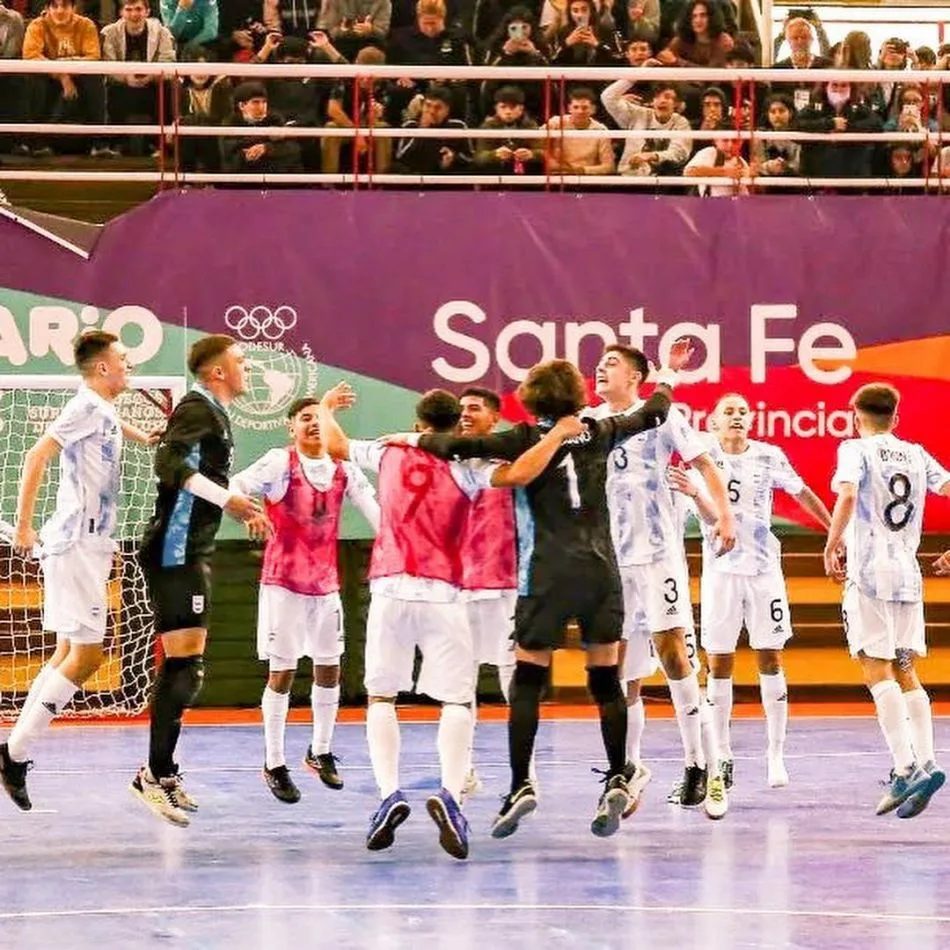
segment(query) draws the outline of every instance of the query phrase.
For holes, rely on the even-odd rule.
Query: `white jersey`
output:
[[[288,448],[276,448],[269,451],[246,469],[232,477],[230,481],[231,489],[247,495],[260,496],[275,504],[280,502],[286,494],[290,478],[290,454]],[[347,478],[345,497],[355,505],[367,519],[375,532],[379,526],[379,509],[374,488],[357,465],[345,460],[342,464]],[[327,455],[312,458],[298,453],[302,471],[308,482],[318,491],[328,491],[332,485],[335,472],[335,462]]]
[[[608,458],[606,487],[612,538],[620,567],[653,563],[682,548],[682,532],[678,531],[674,504],[667,482],[666,471],[675,452],[689,463],[707,451],[702,439],[676,407],[671,407],[667,418],[662,425],[630,437],[617,445]],[[644,404],[642,399],[622,413],[613,413],[605,403],[585,413],[592,418],[603,419],[613,415],[633,413]]]
[[[917,556],[921,535],[926,491],[939,492],[950,479],[950,474],[919,445],[903,441],[888,433],[843,442],[839,445],[837,466],[831,488],[838,493],[843,483],[854,484],[857,491],[855,512],[846,530],[848,580],[868,596],[890,602],[919,602],[922,598],[922,578]]]
[[[76,395],[72,397],[45,432],[60,445],[59,478],[55,510],[40,532],[43,548],[50,554],[61,553],[78,542],[108,549],[114,548],[113,536],[117,521],[117,504],[120,492],[122,437],[121,423],[114,405],[82,384]]]
[[[780,447],[751,439],[745,452],[738,454],[725,453],[716,440],[709,449],[714,462],[721,470],[736,523],[736,544],[732,551],[717,557],[713,545],[712,527],[702,522],[704,569],[721,573],[754,576],[781,569],[781,546],[771,527],[773,492],[777,488],[797,497],[806,486]]]

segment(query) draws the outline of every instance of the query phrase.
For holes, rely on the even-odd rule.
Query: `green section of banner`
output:
[[[177,377],[182,387],[189,384],[185,363],[188,346],[202,334],[161,320],[145,307],[129,306],[110,311],[62,300],[0,288],[0,375],[73,377],[71,348],[74,337],[86,327],[99,327],[117,333],[128,348],[140,385],[145,377]],[[340,417],[345,429],[353,436],[373,438],[386,431],[411,429],[418,393],[319,362],[318,354],[291,352],[279,342],[245,342],[250,370],[249,391],[233,403],[231,413],[235,439],[235,472],[245,468],[268,450],[288,443],[286,411],[293,401],[346,379],[357,390],[358,404]],[[0,391],[0,456],[5,474],[0,485],[0,518],[13,520],[22,455],[40,435],[68,398],[69,391],[30,387]],[[151,510],[151,470],[149,454],[135,445],[125,450],[121,536],[134,536]],[[159,423],[159,412],[142,398],[126,397],[119,407],[124,416],[144,428]],[[347,505],[340,534],[346,538],[370,538],[371,530],[361,515]],[[55,498],[55,474],[40,497],[37,509],[38,524],[51,511]],[[240,538],[245,534],[242,527],[225,518],[221,538]]]

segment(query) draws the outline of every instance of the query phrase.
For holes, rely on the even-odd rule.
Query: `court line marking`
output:
[[[229,905],[130,907],[104,907],[98,908],[0,912],[0,921],[85,918],[99,916],[120,917],[124,916],[137,917],[152,915],[192,915],[261,912],[343,912],[366,911],[437,912],[477,911],[542,912],[595,912],[701,916],[780,917],[870,921],[892,924],[921,923],[950,924],[950,915],[897,914],[868,911],[847,911],[734,907],[704,907],[625,904],[540,904],[472,903],[439,904],[425,903],[335,904],[280,904],[250,903]]]

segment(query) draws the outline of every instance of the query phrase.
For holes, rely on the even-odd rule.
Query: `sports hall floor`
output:
[[[300,766],[294,770],[305,797],[294,807],[273,800],[260,779],[261,735],[254,723],[186,727],[181,750],[188,786],[203,806],[188,830],[159,823],[126,789],[148,739],[143,725],[66,726],[55,729],[42,746],[29,782],[35,810],[27,815],[0,799],[0,948],[165,948],[173,950],[316,947],[439,950],[649,948],[719,950],[746,948],[861,948],[867,950],[943,950],[950,947],[950,790],[937,795],[927,812],[912,821],[874,817],[873,808],[889,765],[874,718],[832,717],[793,707],[786,757],[793,784],[779,791],[765,787],[762,720],[746,717],[735,723],[736,781],[729,814],[719,823],[664,802],[671,782],[681,773],[675,727],[662,704],[650,708],[644,752],[655,773],[640,809],[611,840],[594,839],[588,829],[599,787],[589,767],[602,764],[597,723],[567,710],[542,723],[539,739],[540,808],[511,840],[494,842],[487,831],[506,782],[505,728],[498,715],[478,728],[476,755],[486,790],[465,807],[473,829],[470,860],[458,863],[440,850],[423,801],[437,779],[434,725],[415,722],[403,730],[403,784],[415,808],[390,851],[372,855],[363,848],[366,823],[377,802],[361,724],[340,725],[336,741],[348,787],[338,794],[325,789]],[[310,733],[302,723],[288,729],[288,754],[298,762]],[[950,760],[950,722],[937,719],[937,745]]]

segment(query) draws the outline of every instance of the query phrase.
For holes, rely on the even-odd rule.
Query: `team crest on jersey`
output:
[[[203,613],[205,608],[205,599],[204,595],[192,595],[192,613],[197,614]]]

